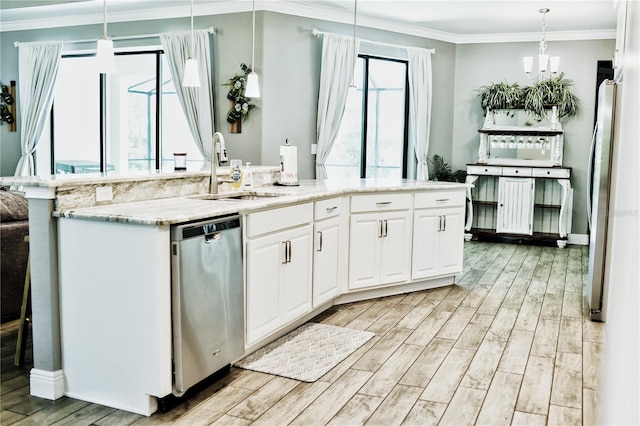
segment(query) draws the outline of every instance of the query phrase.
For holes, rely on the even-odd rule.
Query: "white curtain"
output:
[[[432,90],[432,75],[431,56],[432,50],[417,48],[407,48],[409,60],[409,95],[410,99],[409,110],[409,145],[413,146],[417,163],[416,180],[421,181],[427,181],[429,174],[427,161],[431,118]]]
[[[345,108],[349,87],[353,81],[354,65],[354,49],[356,53],[359,45],[359,40],[352,37],[343,36],[326,32],[323,36],[323,43],[317,121],[316,179],[327,179],[325,164],[337,135]]]
[[[197,59],[198,63],[201,87],[182,87],[185,61],[191,57],[191,35],[190,31],[166,33],[160,34],[162,45],[168,61],[171,75],[177,94],[178,98],[186,117],[190,129],[197,146],[205,159],[203,168],[209,168],[211,160],[211,140],[214,130],[213,92],[212,88],[209,34],[208,30],[198,30],[193,33],[194,41],[194,52],[193,59]]]
[[[18,73],[19,71],[18,84],[20,105],[21,155],[16,168],[15,176],[33,176],[35,172],[34,160],[33,155],[43,130],[44,125],[52,105],[54,88],[59,66],[63,44],[63,41],[50,41],[48,42],[39,42],[19,43]]]

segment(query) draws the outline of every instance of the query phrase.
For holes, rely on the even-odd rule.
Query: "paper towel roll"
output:
[[[280,180],[279,182],[283,184],[297,184],[298,180],[297,173],[297,147],[289,145],[280,146],[280,164],[281,162]]]

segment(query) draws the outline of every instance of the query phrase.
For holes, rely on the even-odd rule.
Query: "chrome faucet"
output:
[[[212,137],[211,152],[211,168],[210,185],[209,192],[212,194],[218,194],[217,168],[218,159],[217,152],[217,143],[218,139],[225,140],[220,132],[215,132]]]

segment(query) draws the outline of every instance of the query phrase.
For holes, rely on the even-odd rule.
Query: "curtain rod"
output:
[[[396,48],[406,49],[417,48],[417,47],[406,46],[375,41],[363,39],[360,39],[361,42],[377,45]],[[320,31],[314,28],[312,31],[312,34],[318,37],[322,36],[326,34],[332,34],[334,33]],[[419,48],[427,50],[430,53],[435,54],[435,49]]]
[[[154,34],[146,34],[126,36],[120,36],[110,37],[113,41],[123,40],[127,40],[142,39],[159,37],[160,36],[159,32]],[[79,44],[83,43],[96,42],[97,38],[92,38],[94,39],[72,40],[68,41],[64,41],[64,44]],[[216,34],[216,30],[213,26],[206,29],[210,34]],[[17,47],[21,42],[15,41],[13,46]]]

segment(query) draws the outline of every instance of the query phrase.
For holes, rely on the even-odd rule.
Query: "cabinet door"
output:
[[[411,253],[410,255],[412,225],[409,211],[398,211],[394,212],[384,213],[381,218],[382,224],[382,237],[380,240],[380,256],[379,260],[380,270],[379,283],[382,284],[405,281],[410,277]]]
[[[451,208],[449,209],[442,209],[439,214],[442,216],[442,226],[438,236],[439,242],[437,249],[438,257],[438,274],[453,274],[460,273],[463,267],[464,215],[464,208]]]
[[[339,259],[342,253],[340,244],[341,226],[341,217],[335,217],[315,224],[314,236],[313,275],[313,308],[331,299],[338,293],[339,277]]]
[[[368,287],[379,283],[379,255],[381,234],[380,225],[381,214],[376,213],[370,214],[352,214],[350,219],[349,266],[349,272],[348,289],[354,289]]]
[[[499,185],[496,232],[501,233],[507,233],[532,235],[533,229],[534,193],[535,178],[521,178],[499,177]]]
[[[276,234],[247,241],[246,294],[246,335],[247,345],[255,342],[277,329],[280,324],[280,283],[281,267],[284,256],[284,251],[280,235]]]
[[[437,258],[439,250],[438,243],[438,231],[440,216],[438,210],[433,209],[414,211],[413,247],[412,258],[412,279],[420,279],[436,275],[437,263]]]
[[[312,269],[311,255],[312,251],[312,224],[302,227],[293,229],[279,234],[282,248],[288,251],[281,264],[280,293],[280,316],[282,325],[311,311]]]

